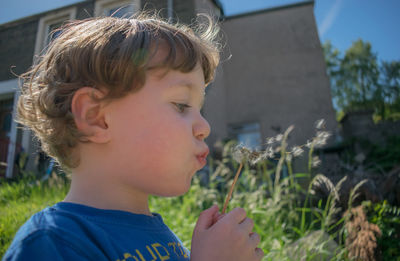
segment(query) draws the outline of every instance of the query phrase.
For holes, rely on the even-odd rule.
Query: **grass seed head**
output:
[[[312,167],[314,167],[314,168],[319,166],[321,163],[321,161],[318,156],[314,156],[312,159]]]
[[[297,157],[302,155],[304,151],[300,146],[295,146],[294,148],[293,146],[291,153],[293,156],[293,157]]]
[[[319,119],[321,120],[317,120],[315,123],[315,128],[319,130],[327,128],[326,127],[326,121],[323,119]]]

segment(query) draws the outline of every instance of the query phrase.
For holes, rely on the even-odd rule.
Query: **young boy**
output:
[[[219,61],[219,51],[213,39],[215,35],[215,26],[210,24],[207,30],[196,32],[182,25],[171,25],[157,18],[144,16],[133,19],[97,18],[71,22],[63,28],[60,36],[50,45],[38,64],[23,76],[25,80],[19,102],[19,121],[33,130],[47,153],[58,161],[63,168],[71,172],[71,188],[64,201],[43,210],[35,215],[20,228],[3,260],[183,260],[212,261],[235,260],[244,261],[261,260],[263,253],[257,246],[260,241],[259,235],[252,232],[253,224],[243,209],[237,208],[224,215],[218,214],[218,207],[214,206],[202,212],[193,233],[191,254],[185,249],[181,242],[165,224],[159,214],[151,213],[148,206],[148,195],[169,196],[178,196],[188,191],[193,175],[206,164],[208,149],[204,139],[210,134],[210,126],[200,113],[204,100],[205,86],[212,80]]]

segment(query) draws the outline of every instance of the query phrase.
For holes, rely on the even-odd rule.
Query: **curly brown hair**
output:
[[[220,47],[216,39],[218,28],[209,16],[205,16],[209,22],[205,23],[198,22],[192,27],[180,24],[172,24],[156,16],[142,13],[128,19],[124,18],[105,17],[71,21],[60,28],[61,33],[48,47],[29,71],[21,75],[23,82],[18,103],[18,122],[32,129],[39,140],[44,151],[53,158],[67,171],[79,165],[79,158],[72,152],[79,142],[85,142],[84,135],[77,130],[71,108],[71,101],[76,91],[83,87],[101,88],[107,91],[106,96],[100,99],[109,101],[123,97],[129,93],[139,90],[145,83],[147,70],[155,68],[161,68],[190,72],[199,63],[202,67],[206,84],[210,83],[213,79],[219,60]],[[167,47],[168,53],[163,59],[155,64],[150,62],[155,56],[160,45]]]

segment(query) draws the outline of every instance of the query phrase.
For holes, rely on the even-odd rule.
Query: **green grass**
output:
[[[267,160],[260,161],[252,166],[246,163],[239,178],[232,198],[229,204],[228,211],[236,207],[243,207],[247,212],[249,217],[254,220],[255,226],[254,230],[261,236],[260,246],[265,252],[264,260],[346,260],[346,250],[343,243],[346,235],[343,226],[343,219],[332,223],[332,216],[337,210],[334,203],[335,193],[340,185],[330,184],[332,191],[327,200],[313,207],[308,199],[312,197],[310,193],[311,186],[305,188],[299,185],[317,181],[330,183],[323,175],[317,175],[311,180],[311,173],[293,173],[291,167],[289,158],[273,163]],[[179,236],[186,247],[190,249],[192,233],[200,212],[214,204],[218,204],[222,208],[223,204],[234,174],[239,165],[230,155],[231,144],[227,144],[222,161],[209,160],[209,167],[211,175],[208,185],[200,184],[199,177],[195,177],[190,191],[182,197],[166,198],[150,197],[150,204],[151,210],[162,215],[166,224]],[[46,181],[39,181],[25,178],[14,182],[0,182],[0,257],[4,254],[17,230],[32,214],[63,199],[68,190],[69,184],[65,179],[54,177]],[[377,220],[382,223],[380,227],[385,226],[383,213]],[[338,245],[332,244],[333,238],[340,239]],[[315,240],[304,240],[308,235]],[[278,173],[277,169],[284,169],[287,171]],[[280,157],[286,157],[283,152]],[[395,226],[391,224],[390,229]]]
[[[59,179],[53,179],[49,181],[39,181],[25,178],[17,181],[12,181],[0,183],[0,256],[3,256],[18,229],[29,217],[47,206],[50,206],[63,199],[68,189],[68,183],[64,182]]]
[[[289,177],[282,179],[279,183],[272,186],[267,182],[271,182],[274,171],[264,162],[253,168],[246,164],[236,186],[234,194],[228,207],[228,211],[236,207],[243,207],[247,212],[249,217],[255,221],[255,230],[262,238],[260,246],[266,253],[265,260],[284,260],[289,258],[289,252],[285,249],[297,239],[311,231],[316,227],[307,224],[301,233],[296,232],[296,227],[300,227],[301,219],[301,211],[296,209],[296,198],[289,185]],[[160,213],[169,227],[179,236],[186,247],[190,248],[192,233],[200,212],[214,204],[218,204],[222,208],[228,190],[235,170],[239,165],[230,158],[226,156],[223,161],[217,162],[211,161],[210,168],[212,172],[211,180],[207,186],[200,185],[199,179],[195,177],[190,191],[184,196],[172,198],[164,198],[150,197],[151,211]],[[24,179],[13,182],[3,182],[0,186],[0,254],[4,255],[18,228],[34,213],[63,199],[68,190],[69,184],[56,176],[44,182],[31,179]],[[315,246],[310,246],[308,256],[315,255],[316,251],[322,252]],[[273,191],[269,191],[267,187],[272,187]]]

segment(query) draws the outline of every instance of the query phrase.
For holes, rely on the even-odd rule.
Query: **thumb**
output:
[[[202,212],[201,213],[198,219],[197,223],[195,227],[195,231],[208,229],[208,228],[212,226],[214,222],[214,218],[217,213],[218,213],[218,209],[219,209],[217,205],[213,205],[211,208],[207,209]]]

